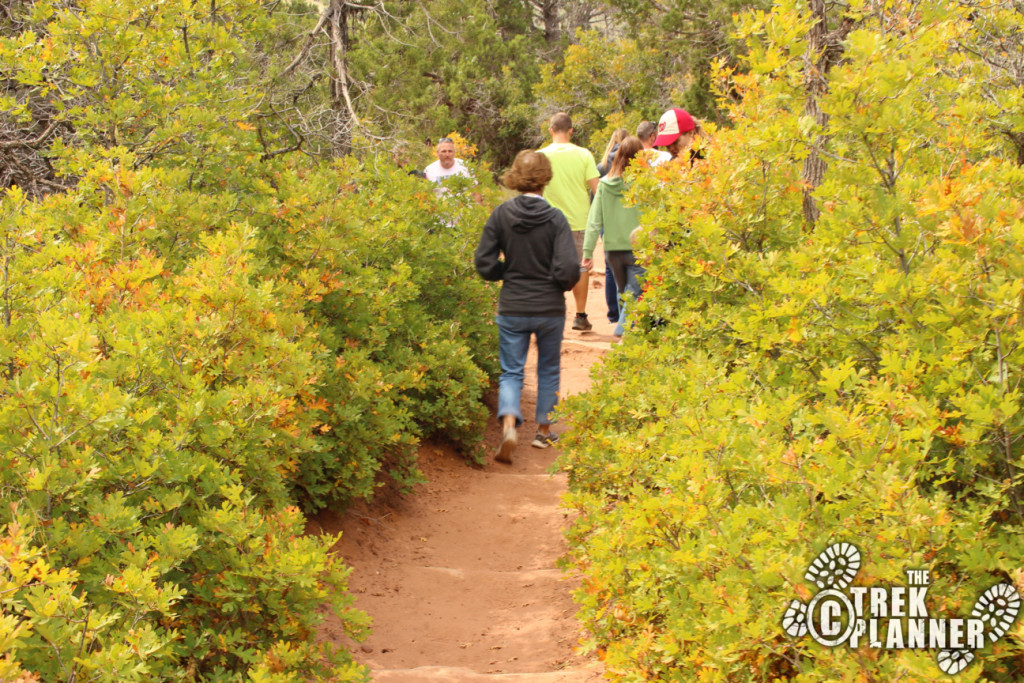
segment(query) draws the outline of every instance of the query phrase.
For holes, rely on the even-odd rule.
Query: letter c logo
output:
[[[808,607],[807,616],[808,629],[812,637],[821,644],[827,647],[833,647],[843,644],[852,634],[856,620],[856,615],[852,604],[846,595],[835,589],[828,589],[820,592],[813,598]],[[842,618],[845,612],[846,618],[846,627],[842,629]]]

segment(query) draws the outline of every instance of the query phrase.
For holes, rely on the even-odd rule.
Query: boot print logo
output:
[[[827,647],[847,646],[853,649],[864,645],[877,649],[920,649],[937,650],[937,665],[942,672],[952,675],[960,672],[976,659],[976,652],[1006,634],[1017,618],[1022,602],[1015,586],[1005,583],[992,586],[981,595],[967,618],[935,619],[929,617],[925,600],[930,583],[929,570],[907,570],[908,586],[866,587],[852,585],[862,564],[860,551],[851,544],[843,542],[830,545],[814,559],[803,578],[820,589],[807,604],[793,599],[782,618],[782,628],[791,637],[800,638],[809,634],[815,641]]]

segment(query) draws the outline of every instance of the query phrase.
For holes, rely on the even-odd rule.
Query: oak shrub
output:
[[[473,276],[469,252],[486,212],[471,195],[497,192],[487,180],[456,182],[446,194],[374,157],[323,165],[294,155],[268,156],[251,119],[259,96],[249,63],[267,15],[257,2],[131,4],[105,0],[81,5],[43,1],[22,7],[18,32],[0,32],[0,60],[8,76],[5,115],[27,123],[42,113],[59,122],[41,151],[54,171],[41,187],[3,189],[0,208],[0,680],[194,681],[354,681],[368,678],[347,652],[319,642],[316,631],[329,613],[346,633],[358,638],[369,625],[345,591],[348,569],[330,549],[337,538],[304,535],[304,512],[371,494],[386,473],[405,485],[417,480],[415,445],[424,436],[443,435],[475,457],[486,413],[479,400],[493,371],[493,290]]]
[[[108,166],[85,175],[74,192],[31,202],[15,188],[0,201],[4,282],[0,305],[4,341],[0,377],[3,458],[1,527],[6,530],[4,607],[8,672],[23,670],[46,680],[87,672],[104,680],[228,679],[265,671],[349,681],[363,676],[344,653],[325,654],[314,638],[322,604],[334,607],[347,630],[357,635],[367,626],[344,592],[347,570],[329,548],[336,539],[304,537],[301,511],[371,495],[384,471],[406,485],[416,480],[415,446],[422,437],[441,435],[475,455],[487,413],[480,400],[494,367],[490,324],[493,293],[470,274],[471,231],[481,207],[459,191],[439,198],[425,181],[352,163],[320,170],[279,167],[231,193],[240,221],[206,224],[208,203],[177,204],[174,185],[162,171]],[[168,235],[180,223],[199,227],[188,246]],[[179,208],[173,216],[155,208],[167,200]]]
[[[840,539],[858,545],[865,558],[857,581],[866,585],[905,585],[905,569],[926,568],[933,578],[927,601],[932,616],[965,616],[984,589],[1005,580],[1024,592],[1021,392],[1024,282],[1024,175],[1004,140],[985,129],[994,114],[985,95],[990,73],[983,63],[955,47],[970,42],[971,15],[943,2],[887,3],[883,10],[852,2],[848,10],[859,24],[844,44],[844,60],[828,74],[830,91],[821,101],[831,120],[825,132],[804,115],[803,68],[808,20],[802,3],[787,1],[740,21],[738,29],[750,44],[749,74],[722,73],[732,126],[716,132],[705,159],[690,169],[671,165],[636,173],[634,195],[645,209],[642,254],[649,262],[646,293],[635,307],[637,322],[597,374],[590,391],[563,404],[573,425],[561,464],[570,476],[570,505],[580,514],[570,533],[569,564],[584,573],[577,597],[591,640],[615,680],[935,680],[935,652],[831,649],[785,636],[780,623],[788,602],[814,594],[802,577],[819,550]],[[1023,629],[1019,621],[1001,641],[988,647],[960,680],[1019,680]],[[820,132],[828,133],[826,181],[813,193],[823,213],[813,229],[803,221],[800,164]]]

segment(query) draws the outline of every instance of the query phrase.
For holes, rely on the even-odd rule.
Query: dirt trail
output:
[[[357,659],[371,668],[375,680],[386,683],[415,681],[576,683],[602,680],[600,663],[575,655],[580,633],[571,594],[576,582],[565,578],[555,562],[567,550],[562,535],[568,516],[558,505],[567,485],[563,474],[552,476],[547,471],[557,454],[554,448],[536,449],[529,446],[536,428],[533,418],[536,385],[535,348],[531,347],[523,396],[524,422],[512,466],[495,463],[491,454],[485,467],[475,469],[445,447],[427,443],[420,450],[421,466],[429,482],[405,498],[393,497],[355,506],[343,515],[324,513],[311,522],[311,529],[344,534],[336,549],[354,569],[349,583],[358,607],[373,617],[373,633],[364,644],[354,646]],[[602,262],[596,263],[587,307],[595,330],[583,334],[569,329],[574,309],[571,295],[562,355],[562,396],[583,391],[589,386],[589,369],[609,348],[614,338],[605,314]],[[337,625],[328,623],[321,636],[337,642],[346,642]],[[486,436],[490,453],[501,437],[495,420]],[[554,425],[554,432],[565,431],[565,425]]]

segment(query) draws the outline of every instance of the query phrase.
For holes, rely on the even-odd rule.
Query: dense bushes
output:
[[[690,171],[669,168],[640,172],[635,194],[647,205],[649,288],[637,309],[642,318],[597,377],[591,392],[565,405],[574,425],[563,463],[571,478],[571,504],[582,513],[571,533],[571,560],[583,571],[582,616],[612,675],[627,680],[932,680],[939,675],[933,651],[828,648],[783,634],[781,618],[790,601],[813,595],[803,576],[814,556],[833,540],[851,541],[864,552],[863,585],[905,585],[905,569],[931,569],[928,606],[933,616],[965,616],[983,590],[1003,580],[1023,591],[1021,417],[1024,176],[1003,139],[988,134],[992,72],[954,47],[976,41],[969,18],[943,3],[888,3],[884,12],[860,11],[821,106],[830,116],[825,154],[829,171],[815,195],[823,213],[812,229],[803,220],[800,163],[820,130],[803,111],[802,72],[806,21],[794,3],[779,3],[772,14],[747,19],[740,29],[751,39],[752,76],[731,78],[733,129],[717,133],[706,160]],[[967,679],[1018,680],[1022,630],[1018,624],[962,675]]]
[[[2,599],[13,632],[4,649],[9,659],[45,680],[90,676],[103,680],[155,680],[191,675],[228,680],[233,672],[273,670],[279,657],[302,660],[279,670],[312,674],[326,669],[312,636],[320,603],[331,601],[354,633],[363,620],[345,606],[343,567],[320,540],[301,538],[302,519],[290,505],[289,477],[311,443],[312,417],[295,404],[315,376],[316,349],[301,311],[275,282],[256,280],[252,256],[254,238],[240,227],[203,237],[195,255],[177,274],[166,271],[163,259],[141,245],[128,250],[124,203],[70,217],[61,208],[71,196],[33,205],[12,191],[3,201],[5,285],[2,300],[4,363],[0,417],[3,427],[3,523],[12,539],[3,561],[10,568],[37,554],[39,563],[21,578],[11,569],[5,578],[15,583]],[[94,189],[82,183],[83,198]]]
[[[172,174],[115,167],[83,178],[75,192],[33,203],[14,190],[3,199],[2,390],[3,494],[13,505],[0,515],[10,537],[4,564],[44,564],[5,576],[13,584],[3,598],[12,636],[5,649],[14,662],[48,680],[88,672],[107,680],[232,679],[241,672],[275,671],[324,677],[331,668],[313,639],[321,603],[334,605],[353,634],[363,629],[363,618],[349,609],[341,559],[326,553],[333,539],[304,538],[296,501],[310,508],[371,493],[382,467],[404,481],[416,479],[412,447],[421,435],[444,434],[473,453],[483,430],[482,395],[492,363],[486,320],[493,300],[466,258],[481,208],[458,192],[440,198],[420,180],[352,164],[319,171],[279,168],[264,180],[255,171],[248,186],[235,188],[230,200],[251,222],[193,231],[187,249],[175,225],[202,225],[208,202],[184,206],[173,216],[150,209],[175,193]],[[348,663],[329,676],[358,677],[358,669]]]
[[[371,493],[382,468],[406,482],[416,478],[413,447],[420,436],[440,433],[473,452],[482,434],[485,413],[480,400],[493,364],[487,318],[494,304],[488,288],[470,275],[469,251],[482,208],[459,192],[439,197],[421,180],[352,164],[318,171],[284,167],[251,173],[248,186],[232,188],[230,202],[251,221],[177,233],[176,225],[201,226],[209,201],[180,207],[176,216],[151,209],[176,192],[172,174],[114,167],[84,177],[75,192],[33,203],[14,190],[3,199],[2,377],[2,491],[11,504],[0,516],[10,538],[4,557],[10,589],[2,598],[11,638],[5,647],[13,672],[17,664],[47,680],[88,673],[108,680],[229,679],[262,671],[345,680],[362,676],[343,653],[325,659],[314,638],[321,603],[334,605],[353,634],[363,629],[363,617],[349,609],[341,559],[326,553],[333,539],[304,538],[296,502],[310,508]]]
[[[369,495],[382,462],[394,463],[391,473],[400,480],[416,477],[409,452],[419,436],[436,435],[449,439],[470,457],[478,457],[485,415],[481,397],[494,370],[493,292],[474,275],[471,254],[486,212],[472,194],[492,196],[497,190],[488,183],[470,188],[467,180],[452,192],[437,194],[433,185],[398,170],[362,170],[356,161],[347,161],[330,172],[306,173],[284,172],[273,177],[274,190],[252,220],[265,225],[264,246],[270,272],[279,272],[302,288],[319,340],[330,354],[319,383],[323,410],[319,453],[307,455],[297,477],[306,504],[320,507],[331,498]]]
[[[423,435],[442,434],[475,456],[485,417],[479,400],[492,370],[492,291],[472,275],[468,252],[487,212],[471,196],[496,191],[487,181],[437,196],[433,186],[368,159],[330,166],[284,156],[264,156],[257,128],[247,121],[259,96],[246,66],[267,14],[253,3],[137,7],[114,1],[81,8],[40,1],[19,17],[19,34],[0,26],[0,57],[8,80],[4,124],[35,125],[34,117],[51,117],[38,162],[52,170],[25,191],[13,187],[0,197],[0,578],[0,680],[173,680],[364,680],[366,671],[316,637],[325,610],[335,612],[343,629],[357,637],[368,625],[344,591],[348,569],[328,550],[336,539],[304,536],[301,510],[371,494],[383,471],[406,483],[417,480],[414,445]]]

